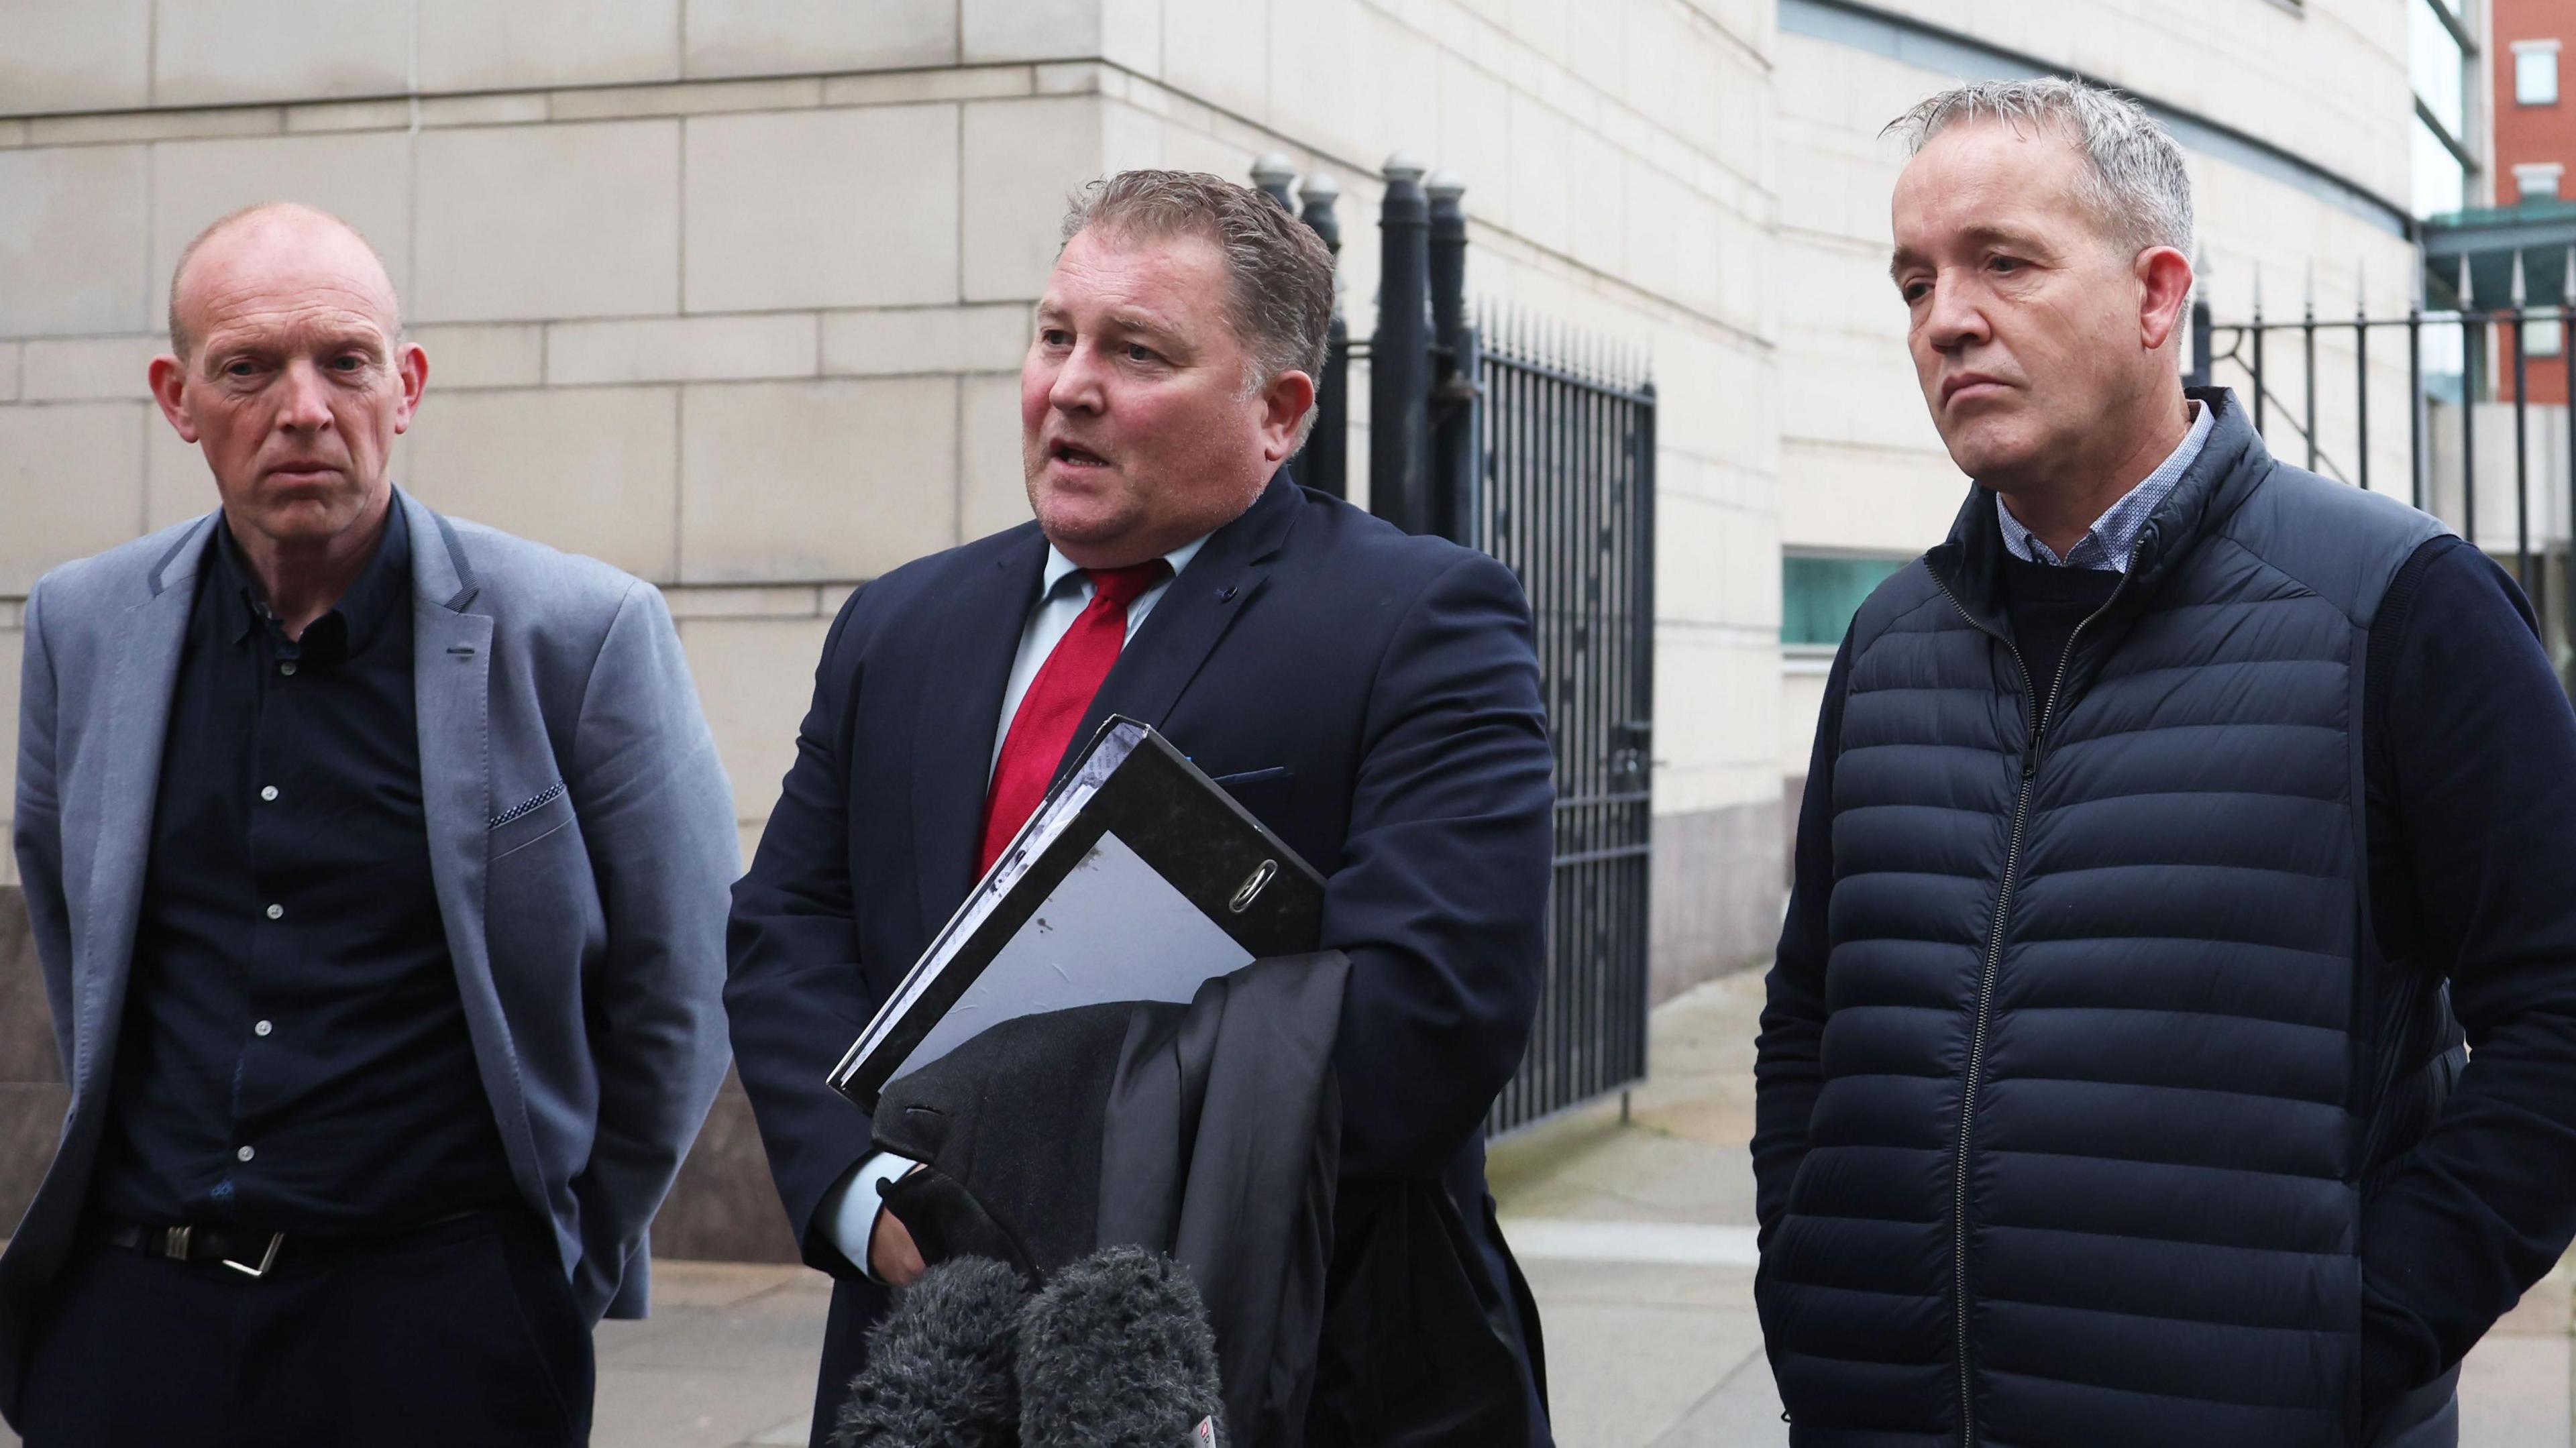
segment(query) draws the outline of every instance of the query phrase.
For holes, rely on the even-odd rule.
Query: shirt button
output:
[[[266,907],[265,912],[266,917],[272,921],[280,919],[284,913],[282,905],[273,903]]]
[[[281,675],[292,677],[297,673],[297,664],[293,661],[286,661],[279,664],[279,671]]]
[[[255,1157],[255,1149],[248,1145],[244,1145],[237,1149],[236,1156],[238,1161],[245,1163],[252,1161]]]
[[[256,1036],[265,1038],[271,1034],[273,1027],[272,1022],[265,1020],[259,1020],[254,1027],[254,1032]]]
[[[279,790],[275,785],[262,787],[259,793],[260,799],[265,802],[274,802],[279,796]]]

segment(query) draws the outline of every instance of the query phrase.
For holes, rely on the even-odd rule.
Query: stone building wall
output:
[[[773,798],[823,629],[849,587],[902,560],[1020,521],[1013,378],[1067,190],[1109,169],[1160,163],[1240,176],[1269,149],[1344,181],[1347,295],[1363,336],[1375,285],[1375,167],[1396,148],[1467,174],[1474,292],[1651,351],[1664,393],[1659,812],[1668,816],[1660,974],[1679,983],[1758,954],[1769,926],[1759,893],[1713,915],[1705,882],[1777,874],[1756,816],[1773,816],[1770,635],[1775,626],[1768,0],[1225,0],[895,0],[858,9],[752,0],[647,0],[535,7],[469,0],[349,8],[304,0],[240,8],[196,0],[23,0],[0,13],[0,327],[0,667],[14,661],[14,601],[44,568],[204,510],[213,496],[200,463],[152,412],[142,388],[177,250],[207,220],[247,201],[289,195],[346,215],[383,250],[432,365],[428,402],[397,454],[397,476],[435,506],[608,560],[665,586],[733,777],[748,848]]]
[[[176,252],[208,220],[259,199],[302,199],[350,218],[383,252],[431,364],[427,402],[394,456],[398,480],[435,506],[619,564],[665,589],[735,790],[747,853],[775,796],[827,622],[852,586],[908,558],[1020,522],[1014,377],[1068,190],[1126,165],[1179,165],[1239,178],[1269,150],[1342,182],[1347,306],[1359,335],[1372,327],[1379,164],[1399,148],[1467,177],[1473,294],[1650,353],[1662,393],[1655,952],[1659,994],[1759,956],[1778,917],[1776,450],[1770,0],[883,0],[857,7],[770,0],[413,0],[355,7],[332,0],[15,0],[0,8],[0,759],[13,758],[22,597],[42,571],[210,508],[212,484],[145,397]],[[662,1249],[770,1256],[783,1244],[742,1225],[771,1210],[746,1109],[728,1091],[674,1202]]]

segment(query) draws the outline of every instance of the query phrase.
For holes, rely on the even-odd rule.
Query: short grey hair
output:
[[[1202,173],[1140,168],[1092,182],[1072,197],[1060,238],[1065,242],[1093,227],[1132,240],[1196,234],[1216,244],[1226,259],[1232,285],[1226,311],[1232,329],[1254,359],[1254,374],[1245,381],[1255,391],[1291,369],[1321,381],[1334,301],[1334,265],[1331,253],[1316,234],[1263,192]]]
[[[2087,162],[2079,188],[2083,199],[2098,214],[2112,238],[2137,251],[2166,246],[2191,254],[2195,218],[2184,154],[2170,133],[2133,100],[2114,91],[2073,79],[2048,78],[1976,82],[1940,92],[1914,107],[1885,128],[1904,137],[1910,158],[1951,125],[1980,121],[2001,122],[2019,133],[2050,128],[2074,146]]]

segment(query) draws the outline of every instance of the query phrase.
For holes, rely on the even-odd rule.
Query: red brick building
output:
[[[2486,57],[2492,86],[2494,204],[2500,208],[2545,208],[2554,203],[2576,203],[2576,116],[2576,97],[2569,94],[2562,43],[2576,50],[2576,4],[2566,0],[2493,0]],[[2566,342],[2555,327],[2536,325],[2531,329],[2528,365],[2532,401],[2563,404],[2568,398]],[[2566,257],[2533,253],[2524,258],[2537,292],[2555,295]],[[2498,378],[2497,397],[2512,397],[2509,365]]]

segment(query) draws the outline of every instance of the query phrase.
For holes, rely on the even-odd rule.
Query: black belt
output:
[[[216,1263],[254,1279],[266,1278],[276,1268],[287,1233],[192,1225],[150,1226],[111,1219],[96,1219],[86,1235],[101,1246],[179,1261]],[[388,1230],[296,1235],[299,1260],[387,1248],[441,1229],[490,1217],[489,1210],[475,1209]]]

